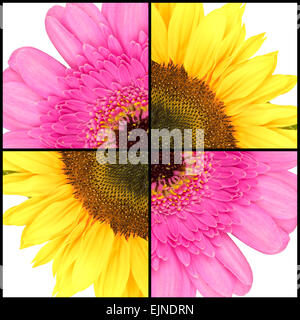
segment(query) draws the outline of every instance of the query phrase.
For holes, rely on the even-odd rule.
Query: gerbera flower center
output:
[[[128,149],[134,144],[138,141],[139,138],[137,138],[137,141],[130,141],[129,138],[131,132],[135,129],[142,129],[148,133],[149,131],[149,118],[147,117],[142,119],[137,117],[138,118],[130,118],[127,123],[127,147]],[[119,129],[115,129],[114,131],[116,136],[116,148],[120,148],[119,143],[119,136],[120,134]]]
[[[95,148],[101,146],[105,140],[103,133],[106,129],[113,130],[116,134],[116,144],[118,141],[118,137],[119,121],[127,121],[127,130],[129,134],[132,129],[140,128],[147,131],[149,126],[148,125],[148,90],[133,86],[129,86],[118,90],[106,96],[102,99],[97,101],[93,111],[93,116],[88,125],[86,133],[86,146],[90,148]]]
[[[176,170],[173,176],[174,182],[171,187],[166,184],[162,187],[152,184],[151,202],[152,221],[157,222],[161,221],[162,217],[175,214],[180,216],[184,209],[187,208],[194,203],[201,200],[201,199],[207,192],[205,185],[210,179],[215,169],[213,162],[213,154],[206,152],[198,156],[193,164],[189,164],[184,161],[180,171]],[[185,171],[189,166],[191,170]]]
[[[196,142],[196,129],[200,129],[204,130],[204,144],[205,148],[232,148],[236,147],[236,141],[233,135],[234,129],[229,118],[224,111],[224,104],[216,99],[215,95],[210,89],[205,82],[197,79],[190,78],[183,67],[175,66],[172,62],[167,65],[162,65],[152,61],[151,80],[151,113],[151,129],[161,129],[165,128],[169,130],[178,129],[182,130],[187,129],[193,130],[193,145],[195,148]]]
[[[159,163],[157,164],[151,164],[151,182],[152,184],[160,182],[166,183],[169,185],[171,185],[173,181],[174,177],[175,177],[181,173],[184,169],[184,164],[182,163],[179,164],[175,163],[174,154],[174,152],[170,152],[170,162],[167,164],[163,164],[162,161],[162,153],[160,150],[159,155]]]
[[[114,232],[125,235],[126,238],[130,235],[136,235],[146,239],[148,236],[148,165],[136,164],[100,164],[97,160],[96,155],[96,151],[61,151],[62,159],[64,166],[64,172],[69,182],[74,188],[74,196],[82,202],[86,210],[95,218],[102,222],[109,223]]]

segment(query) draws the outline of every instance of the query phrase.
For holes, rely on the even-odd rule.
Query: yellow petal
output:
[[[233,64],[237,64],[237,63],[250,58],[257,52],[265,40],[265,33],[261,33],[261,34],[253,36],[247,39],[241,46],[237,52],[232,62]]]
[[[167,63],[169,62],[168,51],[168,47],[167,30],[163,20],[161,16],[155,6],[152,6],[151,27],[152,36],[151,37],[152,41],[151,52],[151,59],[156,62],[159,63],[163,63],[163,62]]]
[[[242,111],[238,114],[232,117],[233,123],[237,126],[262,125],[277,127],[282,127],[292,125],[297,122],[297,108],[294,106],[287,106],[277,105],[269,103],[263,104],[255,104],[244,107]]]
[[[242,17],[244,13],[245,9],[245,5],[242,5],[242,3],[227,3],[221,8],[222,9],[227,18],[225,32],[224,34],[225,36],[233,30],[231,29],[237,28],[235,27],[240,27],[242,22]]]
[[[197,77],[200,79],[204,78],[209,70],[214,67],[215,63],[216,49],[223,37],[225,31],[226,23],[226,18],[220,9],[213,11],[203,18],[191,36],[186,52],[185,61],[184,65],[186,70],[191,77]]]
[[[136,237],[134,238],[130,237],[129,240],[130,244],[131,256],[131,268],[133,276],[138,286],[142,292],[144,296],[148,296],[148,242],[142,238]]]
[[[36,197],[27,200],[20,204],[16,206],[12,207],[6,211],[3,217],[3,224],[7,225],[11,225],[22,226],[27,224],[31,222],[34,218],[40,211],[43,207],[40,202],[46,198],[44,197]]]
[[[57,274],[63,274],[74,262],[78,258],[80,251],[81,241],[85,232],[90,226],[93,219],[86,211],[81,208],[81,212],[79,212],[79,219],[77,223],[72,230],[68,235],[64,243],[58,251],[57,255],[53,262],[52,270],[53,272],[53,277]]]
[[[77,292],[73,285],[72,280],[72,276],[74,265],[75,264],[73,264],[69,266],[67,270],[60,274],[57,274],[56,279],[56,285],[53,291],[53,295],[56,295],[56,297],[68,297],[72,296]]]
[[[296,148],[297,146],[296,142],[292,135],[289,136],[281,131],[296,131],[294,130],[281,130],[268,128],[261,126],[250,126],[248,127],[237,127],[236,130],[235,136],[239,143],[239,148]]]
[[[219,44],[219,46],[216,50],[217,54],[216,55],[216,64],[215,68],[208,72],[210,78],[209,83],[210,88],[216,92],[216,90],[220,85],[218,80],[221,76],[225,74],[226,70],[229,68],[232,63],[233,57],[233,52],[238,43],[244,38],[245,32],[245,27],[241,28],[236,28],[231,31]]]
[[[127,240],[122,236],[116,235],[114,241],[112,250],[106,269],[103,271],[94,285],[95,294],[99,297],[121,297],[126,287],[130,272],[130,250],[129,245]]]
[[[152,6],[151,10],[153,11],[153,7],[155,6],[155,7],[158,11],[162,18],[167,28],[169,23],[172,13],[177,4],[175,3],[153,3]]]
[[[191,33],[197,26],[204,15],[203,6],[202,4],[184,3],[178,3],[173,11],[172,17],[171,17],[168,30],[168,52],[169,56],[175,64],[182,65],[184,60],[185,50],[189,41]]]
[[[73,195],[69,191],[69,186],[62,186],[57,189],[55,193],[46,196],[34,197],[25,201],[22,203],[7,210],[4,215],[3,219],[3,223],[9,225],[16,225],[20,226],[30,224],[37,215],[52,203],[56,201],[60,201],[68,198]]]
[[[24,228],[22,235],[21,244],[21,248],[24,248],[33,245],[39,244],[55,238],[62,235],[66,234],[72,230],[77,219],[80,207],[72,198],[68,200],[56,201],[52,203],[39,213],[31,223]]]
[[[33,260],[32,263],[34,263],[33,267],[36,267],[47,263],[51,261],[56,255],[59,249],[64,242],[66,238],[66,236],[61,236],[63,237],[60,237],[50,241],[41,248]]]
[[[140,290],[132,274],[133,273],[130,273],[126,288],[123,293],[122,296],[123,297],[146,297],[149,295],[144,296]]]
[[[244,12],[245,6],[241,6],[241,3],[228,3],[219,9],[223,14],[226,18],[226,24],[223,39],[221,40],[216,48],[216,64],[218,70],[221,70],[219,64],[223,64],[227,62],[232,60],[233,54],[240,45],[244,41],[246,33],[244,24],[242,26],[242,16]]]
[[[98,279],[99,275],[106,266],[110,255],[114,238],[114,234],[112,230],[109,225],[96,221],[85,233],[82,237],[79,256],[75,263],[74,269],[72,277],[73,286],[79,291],[83,290],[88,287],[94,282]]]
[[[11,174],[3,176],[3,184],[4,194],[8,194],[30,196],[39,196],[48,194],[60,186],[66,183],[64,175],[54,175],[56,174],[48,175],[33,175],[30,173],[18,173],[16,174]]]
[[[7,159],[6,154],[10,152],[4,151],[3,154],[3,170],[6,171],[6,170],[9,171],[21,172],[25,172],[24,169],[23,169],[15,163],[13,162],[11,162]]]
[[[266,79],[271,76],[275,69],[277,61],[277,53],[274,53],[256,57],[252,59],[242,63],[238,65],[228,74],[222,79],[222,83],[218,88],[216,93],[218,98],[228,104],[232,101],[246,97],[252,93],[256,94],[255,93],[257,88],[259,88]]]
[[[297,148],[297,130],[291,130],[276,128],[272,128],[273,131],[288,138],[291,142],[290,146],[285,147],[287,148]]]
[[[297,81],[297,77],[292,75],[273,75],[267,78],[260,87],[248,96],[244,98],[231,102],[226,107],[232,110],[240,108],[245,106],[245,105],[266,103],[270,101],[276,97],[285,93],[289,91],[296,85]]]
[[[53,276],[55,276],[60,277],[66,273],[78,258],[80,253],[81,238],[78,238],[73,241],[67,244],[66,240],[59,249],[55,258],[53,262],[52,268]],[[72,271],[73,273],[73,269],[72,267]]]
[[[20,168],[21,167],[23,172],[39,173],[44,174],[48,174],[61,172],[62,162],[59,158],[59,154],[53,151],[49,152],[49,151],[8,151],[4,153],[4,159]]]

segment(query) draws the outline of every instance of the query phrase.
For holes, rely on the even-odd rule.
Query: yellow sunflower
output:
[[[34,267],[53,261],[53,273],[56,277],[56,285],[52,295],[61,296],[71,296],[93,284],[96,297],[142,297],[148,295],[148,206],[147,183],[148,169],[146,165],[112,165],[100,164],[96,158],[96,151],[43,151],[29,152],[5,151],[4,156],[4,194],[26,195],[29,199],[17,206],[11,208],[4,214],[4,224],[9,225],[25,226],[22,234],[21,248],[27,247],[47,242],[38,253],[33,261]]]
[[[151,83],[152,87],[152,123],[154,128],[203,128],[205,137],[204,144],[208,148],[297,148],[297,130],[293,130],[297,121],[297,107],[289,105],[278,105],[270,103],[272,99],[291,90],[296,85],[296,76],[290,75],[273,74],[277,63],[277,52],[252,57],[262,45],[265,39],[264,33],[245,39],[245,25],[241,23],[245,5],[234,3],[229,3],[205,16],[202,4],[172,3],[154,3],[152,7],[152,49],[151,53],[152,61]]]

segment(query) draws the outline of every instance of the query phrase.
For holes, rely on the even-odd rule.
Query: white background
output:
[[[252,4],[248,3],[244,16],[244,21],[246,25],[247,37],[266,32],[267,39],[257,54],[263,54],[274,51],[279,50],[278,61],[275,73],[284,74],[296,74],[297,66],[297,5],[281,3],[267,4]],[[50,297],[55,284],[50,263],[33,269],[30,263],[42,245],[19,250],[22,227],[4,226],[3,235],[4,289],[4,296],[17,297]],[[264,255],[246,246],[239,241],[235,240],[249,262],[253,270],[254,276],[253,287],[246,297],[289,297],[296,296],[296,285],[297,245],[296,230],[291,235],[291,240],[286,250],[276,255]],[[3,54],[3,63],[4,69],[8,66],[7,62],[11,53],[16,49],[23,46],[33,46],[49,54],[64,64],[66,64],[60,56],[48,38],[44,25],[44,20],[47,10],[56,3],[21,4],[22,3],[4,4],[3,14],[4,21],[3,41],[4,45]],[[273,100],[274,103],[283,104],[296,104],[296,87],[288,93]],[[20,203],[27,198],[19,196],[4,196],[4,212],[9,208]],[[91,287],[74,296],[94,296],[93,288]],[[223,4],[205,4],[205,14]]]

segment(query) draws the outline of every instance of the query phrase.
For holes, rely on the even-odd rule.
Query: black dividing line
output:
[[[96,151],[99,149],[93,148],[39,148],[5,148],[1,150],[4,151],[47,151],[45,152],[52,151]],[[240,152],[247,151],[278,151],[276,152],[283,151],[298,151],[298,149],[296,148],[236,148],[232,149],[216,148],[204,148],[204,151],[229,151],[227,152],[236,151],[242,151]],[[151,106],[150,108],[151,100],[151,93],[149,96],[149,121],[151,127]],[[151,146],[151,131],[149,126],[148,142],[148,146]],[[148,155],[149,165],[151,162],[151,155],[150,154]],[[149,79],[149,93],[151,92],[151,88],[150,81]],[[117,152],[122,150],[123,149],[115,148]],[[185,150],[188,151],[196,151],[196,149],[191,149],[189,150]],[[149,64],[149,68],[152,68],[151,67]],[[152,71],[149,69],[149,73],[150,72]]]
[[[149,187],[148,198],[149,213],[148,217],[149,221],[148,227],[149,225],[148,248],[148,296],[151,297],[151,2],[148,2],[148,33],[149,37],[148,66],[148,104],[149,122],[148,145],[148,166],[149,184],[148,189]]]

